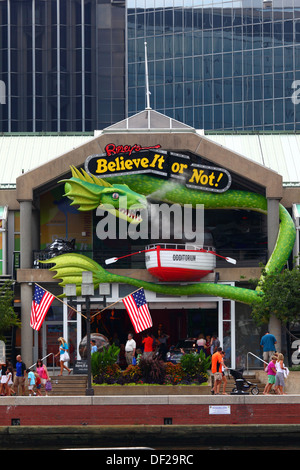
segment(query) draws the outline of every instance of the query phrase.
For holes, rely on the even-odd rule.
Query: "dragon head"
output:
[[[95,209],[99,207],[122,219],[126,220],[133,224],[139,224],[142,220],[141,211],[147,208],[147,201],[144,195],[134,192],[126,184],[120,184],[112,185],[106,181],[98,178],[94,175],[90,175],[81,168],[81,171],[72,166],[71,168],[72,174],[72,178],[60,181],[65,183],[65,196],[72,200],[71,205],[79,205],[78,210],[83,211],[87,211]]]

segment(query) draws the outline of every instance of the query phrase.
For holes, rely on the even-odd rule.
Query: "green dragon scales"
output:
[[[102,180],[87,174],[84,170],[80,171],[72,167],[72,178],[63,181],[65,185],[65,195],[71,199],[73,204],[77,204],[82,211],[95,209],[99,206],[109,210],[117,216],[123,218],[132,223],[139,223],[142,218],[133,211],[142,209],[147,207],[147,196],[166,203],[192,204],[194,208],[198,204],[203,204],[206,209],[245,209],[267,214],[267,201],[264,196],[250,192],[234,190],[229,190],[224,193],[216,194],[187,188],[177,183],[171,183],[166,185],[164,181],[149,175],[123,175],[122,178],[113,177]],[[144,281],[108,272],[96,262],[80,254],[72,253],[61,255],[50,260],[55,265],[49,269],[57,272],[53,279],[62,279],[61,286],[71,283],[77,285],[77,294],[80,295],[82,276],[82,271],[92,271],[95,288],[101,283],[124,283],[159,293],[174,295],[194,295],[199,294],[217,296],[249,304],[258,298],[262,298],[263,294],[260,285],[254,290],[239,287],[207,282],[202,282],[186,285],[169,285]],[[265,268],[266,273],[282,270],[293,248],[296,234],[294,223],[286,209],[281,204],[279,208],[280,226],[275,248]],[[127,208],[118,209],[121,198],[127,196]]]

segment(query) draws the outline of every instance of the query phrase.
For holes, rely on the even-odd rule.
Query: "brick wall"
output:
[[[300,403],[276,403],[270,398],[269,403],[260,403],[260,397],[256,398],[258,403],[226,404],[219,404],[215,402],[200,404],[150,404],[144,403],[130,404],[75,404],[63,402],[51,404],[40,403],[43,398],[39,397],[29,398],[31,404],[27,405],[23,403],[5,406],[2,399],[0,410],[0,426],[9,426],[15,423],[26,426],[40,426],[44,425],[53,426],[110,425],[161,425],[169,423],[175,425],[228,424],[300,424]],[[229,414],[222,414],[225,406],[229,406],[225,410]],[[216,414],[210,414],[211,409]]]

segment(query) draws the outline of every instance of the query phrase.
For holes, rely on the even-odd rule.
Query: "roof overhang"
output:
[[[200,156],[209,161],[230,171],[251,182],[263,187],[267,198],[282,199],[283,192],[282,176],[272,170],[212,141],[208,137],[200,135],[191,128],[183,131],[178,132],[174,129],[167,132],[152,131],[142,132],[129,131],[125,132],[103,132],[98,136],[84,144],[24,174],[17,178],[17,200],[20,202],[24,200],[33,200],[34,191],[55,182],[69,174],[71,165],[82,168],[88,156],[98,154],[102,156],[105,152],[105,147],[112,142],[116,145],[131,145],[140,144],[151,147],[159,144],[163,149],[175,151],[188,151]]]

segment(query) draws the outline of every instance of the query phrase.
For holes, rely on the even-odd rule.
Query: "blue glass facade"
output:
[[[127,0],[128,59],[128,116],[145,109],[145,87],[144,42],[147,42],[151,108],[196,128],[208,130],[244,130],[248,131],[273,130],[293,131],[300,129],[300,33],[300,0],[238,0]]]

